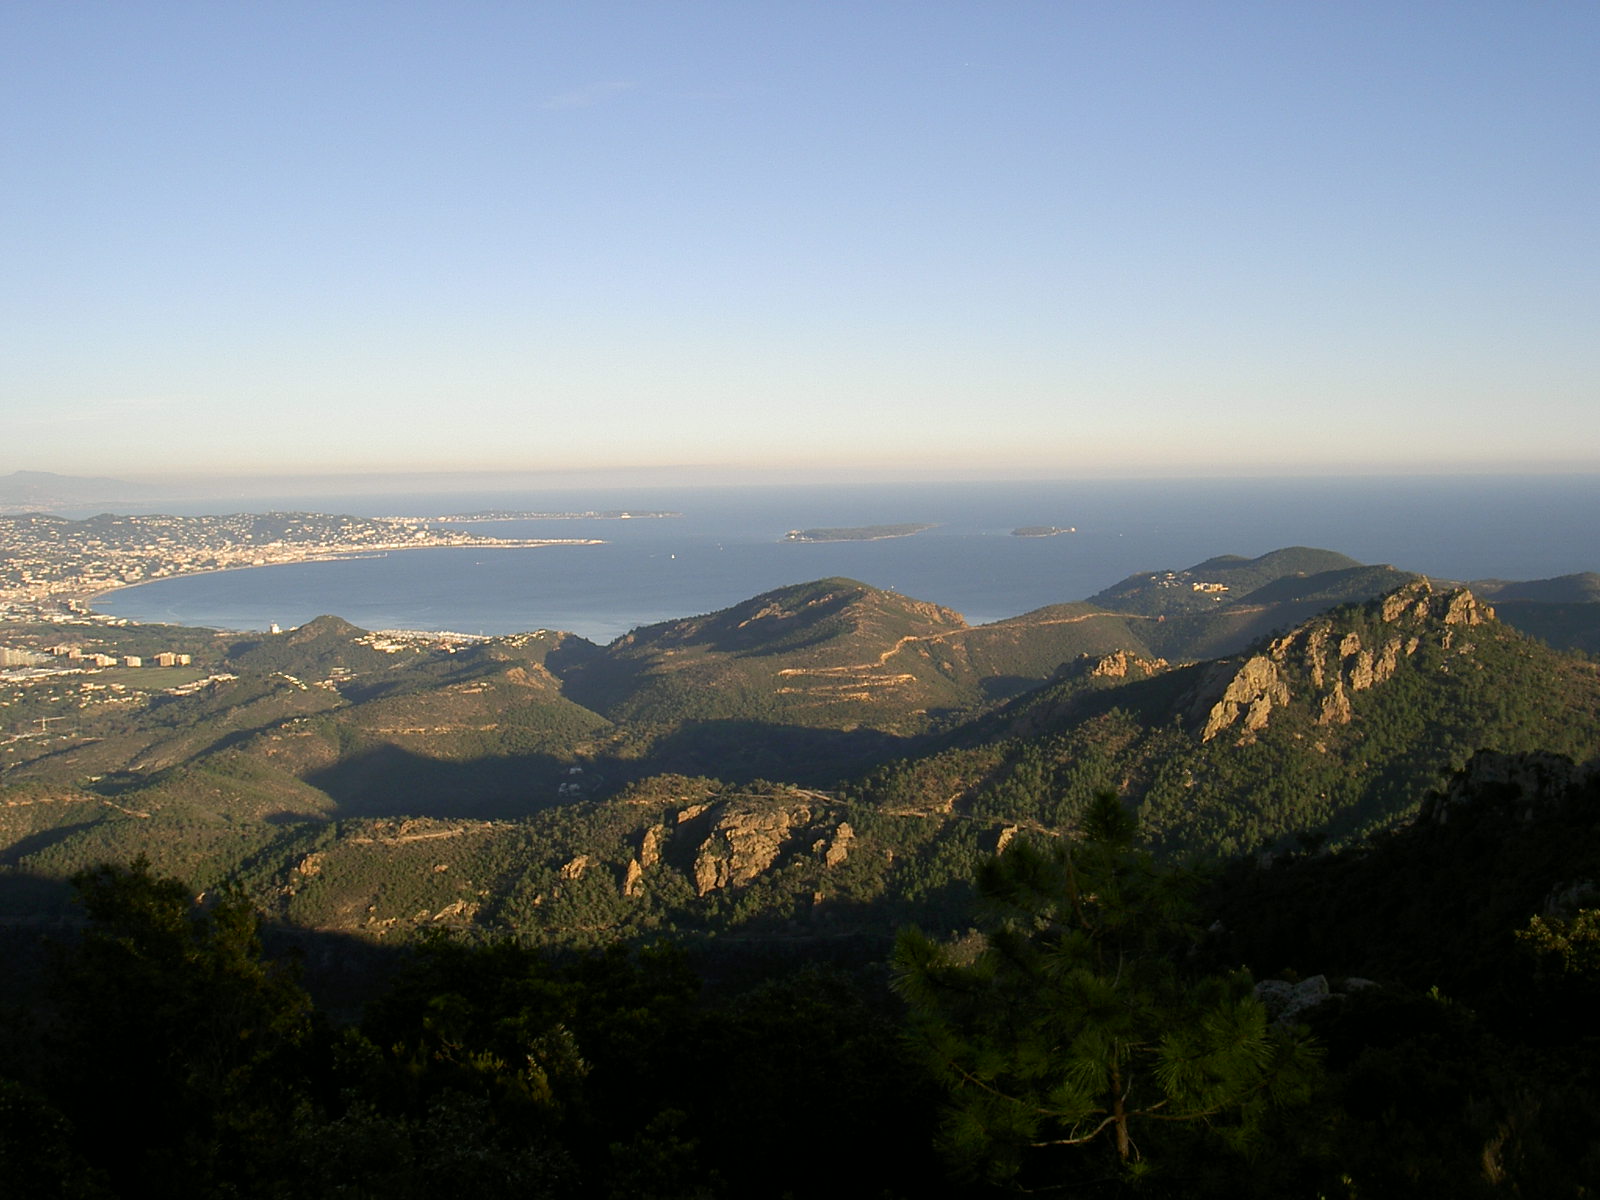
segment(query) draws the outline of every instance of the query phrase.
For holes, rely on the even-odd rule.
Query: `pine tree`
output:
[[[1307,1099],[1315,1076],[1315,1051],[1301,1036],[1272,1028],[1246,974],[1195,976],[1182,968],[1195,935],[1187,924],[1189,880],[1133,846],[1137,824],[1112,793],[1101,793],[1088,806],[1081,840],[1016,841],[979,872],[982,933],[954,944],[938,944],[915,930],[903,934],[896,949],[897,987],[913,1008],[914,1034],[951,1092],[943,1142],[952,1159],[973,1174],[1035,1186],[1072,1181],[1126,1182],[1188,1157],[1199,1141],[1223,1150],[1248,1151],[1273,1109]]]
[[[268,1158],[304,1092],[302,1054],[311,1037],[311,1005],[292,972],[263,958],[257,915],[244,896],[229,892],[200,905],[182,881],[156,875],[143,857],[128,867],[104,865],[73,877],[88,923],[79,942],[55,964],[60,1060],[56,1099],[111,1173],[114,1188],[169,1196],[216,1195]]]

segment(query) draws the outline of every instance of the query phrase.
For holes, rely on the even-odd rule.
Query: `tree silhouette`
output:
[[[256,914],[244,897],[230,892],[203,904],[177,879],[156,876],[143,857],[128,867],[103,865],[73,878],[89,924],[78,943],[62,956],[54,968],[61,1044],[58,1102],[114,1173],[114,1186],[170,1196],[217,1194],[220,1179],[238,1181],[272,1150],[303,1093],[301,1053],[311,1038],[310,1001],[290,972],[263,959]]]
[[[897,988],[912,1006],[914,1034],[951,1093],[942,1139],[946,1150],[969,1173],[1026,1184],[1122,1182],[1149,1175],[1160,1160],[1174,1165],[1201,1141],[1248,1152],[1274,1108],[1307,1100],[1316,1074],[1316,1052],[1303,1037],[1271,1026],[1246,973],[1201,976],[1182,969],[1194,933],[1187,925],[1189,880],[1133,846],[1137,824],[1112,793],[1100,793],[1086,810],[1082,840],[1016,841],[979,872],[982,932],[953,944],[938,944],[915,930],[902,934],[896,950]]]

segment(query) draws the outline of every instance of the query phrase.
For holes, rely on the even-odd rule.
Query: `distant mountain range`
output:
[[[162,489],[110,478],[71,476],[39,471],[17,471],[0,477],[0,512],[22,512],[77,508],[99,504],[132,502],[154,499],[164,494]]]

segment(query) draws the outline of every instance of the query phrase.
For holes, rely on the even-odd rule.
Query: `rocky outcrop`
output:
[[[1294,983],[1281,980],[1261,980],[1254,985],[1254,995],[1266,1008],[1269,1019],[1277,1026],[1293,1024],[1306,1012],[1330,1001],[1343,1001],[1349,994],[1363,989],[1377,986],[1373,980],[1353,977],[1346,979],[1338,989],[1331,987],[1326,976],[1319,974]]]
[[[1034,700],[1019,710],[1010,729],[1015,736],[1030,737],[1049,732],[1075,719],[1076,706],[1086,691],[1152,677],[1169,669],[1169,662],[1160,658],[1147,658],[1118,649],[1105,655],[1082,653],[1057,665],[1050,677],[1050,689],[1036,694]]]
[[[1495,814],[1522,824],[1530,823],[1545,811],[1559,809],[1582,790],[1600,788],[1600,761],[1577,765],[1565,756],[1548,752],[1508,753],[1480,749],[1455,776],[1444,791],[1424,799],[1417,823],[1443,825],[1467,815]]]
[[[1147,659],[1131,654],[1124,650],[1120,650],[1097,658],[1087,655],[1083,656],[1083,674],[1093,678],[1107,678],[1124,679],[1132,675],[1137,678],[1154,674],[1166,668],[1167,662],[1161,659]]]
[[[649,868],[660,860],[662,847],[668,832],[666,825],[658,824],[646,830],[641,839],[638,861],[642,868]]]
[[[1057,680],[1084,678],[1107,678],[1112,679],[1143,678],[1167,669],[1167,661],[1159,658],[1149,659],[1121,650],[1103,655],[1080,654],[1076,659],[1063,663],[1056,669],[1053,678]]]
[[[1191,719],[1200,723],[1203,742],[1232,730],[1245,740],[1269,723],[1273,710],[1288,703],[1293,693],[1290,678],[1304,679],[1315,722],[1323,726],[1349,723],[1353,716],[1351,696],[1382,684],[1392,678],[1402,661],[1415,654],[1429,637],[1444,649],[1451,649],[1457,628],[1481,625],[1494,618],[1493,610],[1464,588],[1437,594],[1426,580],[1419,580],[1381,598],[1369,612],[1377,618],[1375,630],[1369,622],[1363,631],[1337,629],[1335,617],[1319,617],[1271,643],[1265,654],[1213,664],[1192,692]]]
[[[808,824],[812,815],[810,805],[802,798],[749,797],[723,802],[714,813],[710,830],[696,852],[692,874],[697,893],[702,896],[721,888],[746,885],[772,866],[795,832]]]
[[[1269,1018],[1276,1024],[1287,1023],[1300,1014],[1326,1001],[1330,993],[1326,977],[1320,974],[1295,983],[1279,980],[1263,980],[1255,983],[1254,994],[1267,1010]]]
[[[848,856],[850,846],[855,837],[854,831],[848,822],[840,822],[831,839],[827,842],[823,857],[825,867],[833,868],[843,864]]]
[[[1541,905],[1541,911],[1545,916],[1565,920],[1576,918],[1585,910],[1600,909],[1600,886],[1590,877],[1569,881],[1563,881],[1552,888]]]
[[[432,922],[453,921],[468,925],[476,915],[480,906],[477,902],[464,899],[458,899],[433,914],[430,918]]]
[[[642,894],[644,874],[646,870],[656,865],[661,859],[662,849],[668,834],[668,829],[663,823],[648,827],[641,836],[638,855],[627,863],[622,891],[625,896],[636,896]]]
[[[1476,626],[1494,618],[1494,611],[1491,607],[1478,601],[1470,591],[1462,589],[1450,595],[1442,618],[1445,625],[1459,625]]]
[[[1202,741],[1208,741],[1223,731],[1237,726],[1246,735],[1266,726],[1274,706],[1287,704],[1291,693],[1274,660],[1257,654],[1230,672],[1221,695],[1210,705],[1201,734]]]

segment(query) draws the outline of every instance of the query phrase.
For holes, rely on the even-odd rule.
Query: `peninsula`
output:
[[[884,524],[855,527],[817,528],[788,531],[783,540],[794,542],[809,542],[868,541],[912,536],[932,528],[933,524],[919,523],[903,523],[899,524]]]
[[[614,520],[675,518],[684,516],[681,512],[668,511],[611,510],[561,511],[529,511],[488,509],[473,512],[422,518],[388,518],[393,520],[434,522],[454,524],[514,520]]]

